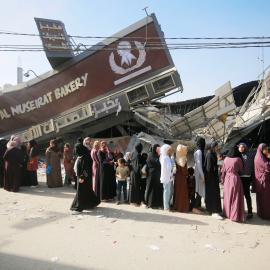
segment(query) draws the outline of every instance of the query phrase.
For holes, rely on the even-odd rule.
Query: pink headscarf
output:
[[[267,145],[263,143],[259,145],[254,161],[254,167],[256,183],[256,191],[259,191],[261,187],[261,185],[264,185],[266,178],[266,177],[270,177],[270,171],[269,173],[270,165],[269,161],[262,152],[263,148]]]

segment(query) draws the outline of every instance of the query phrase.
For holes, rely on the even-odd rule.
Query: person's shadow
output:
[[[43,270],[47,269],[62,270],[101,270],[101,268],[99,267],[81,267],[73,265],[69,265],[64,263],[59,262],[57,257],[50,259],[52,260],[47,260],[29,257],[21,256],[20,255],[3,253],[2,252],[0,253],[1,269],[5,270],[24,269],[36,269]],[[56,262],[52,261],[55,260]]]
[[[132,220],[140,222],[152,222],[172,224],[177,224],[202,225],[208,225],[207,223],[200,221],[193,220],[173,215],[168,215],[163,212],[165,214],[159,214],[150,212],[151,210],[147,212],[138,212],[130,211],[122,209],[117,209],[104,206],[98,206],[95,210],[91,211],[86,211],[82,212],[82,215],[99,216],[97,217],[104,218],[110,218],[115,219],[115,222],[117,219],[128,220]],[[179,215],[181,214],[180,212]]]
[[[251,219],[246,220],[245,224],[246,223],[248,225],[259,225],[263,226],[264,225],[269,226],[270,224],[270,220],[266,220],[262,219],[256,214],[253,213],[253,218]]]
[[[52,197],[61,198],[70,198],[70,199],[74,198],[76,191],[72,186],[66,186],[54,188],[48,188],[46,184],[42,182],[40,182],[38,187],[34,188],[29,187],[25,186],[20,187],[20,193],[30,194],[36,196]]]

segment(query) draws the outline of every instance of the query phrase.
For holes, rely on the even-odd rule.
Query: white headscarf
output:
[[[161,172],[160,181],[165,184],[170,182],[174,179],[172,178],[173,174],[172,169],[173,169],[171,159],[168,154],[168,150],[172,147],[170,145],[166,144],[160,148],[160,156]]]
[[[88,147],[88,150],[91,150],[91,145],[86,143],[88,140],[91,141],[91,138],[90,137],[86,137],[85,139],[84,137],[83,144],[87,149]]]
[[[126,152],[126,155],[125,153],[124,158],[126,162],[130,160],[131,156],[131,152]]]
[[[8,150],[17,147],[15,148],[20,148],[21,144],[21,140],[18,136],[12,135],[8,143],[7,144],[7,148]]]
[[[185,167],[185,166],[187,162],[187,146],[180,144],[177,146],[176,153],[176,162],[179,166],[184,167]]]

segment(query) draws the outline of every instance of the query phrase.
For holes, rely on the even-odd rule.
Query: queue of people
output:
[[[49,189],[73,184],[76,191],[76,195],[71,206],[71,210],[77,213],[91,209],[101,202],[129,203],[135,206],[145,205],[146,208],[163,209],[167,211],[190,212],[197,214],[208,214],[217,219],[229,218],[233,221],[242,222],[253,217],[251,194],[250,187],[256,192],[257,212],[258,216],[264,219],[270,219],[270,163],[268,146],[260,143],[255,156],[248,149],[247,145],[242,142],[228,151],[224,158],[220,153],[220,146],[214,141],[206,151],[205,139],[199,137],[196,141],[196,148],[194,152],[194,167],[188,167],[188,147],[179,143],[174,154],[171,145],[165,144],[161,146],[157,144],[153,145],[148,153],[143,153],[143,147],[141,143],[137,144],[132,152],[123,155],[117,147],[114,152],[108,146],[106,141],[92,141],[88,138],[79,138],[73,149],[67,142],[61,151],[57,140],[51,140],[45,153],[46,157],[46,178]],[[37,143],[33,140],[24,147],[18,137],[12,136],[10,141],[0,140],[0,184],[6,191],[18,192],[21,185],[38,186],[37,172],[39,152]],[[64,184],[61,173],[61,162],[62,158],[65,171]],[[220,184],[223,184],[223,205],[221,198]],[[246,199],[247,215],[245,213],[245,206],[244,201]],[[205,209],[201,206],[204,199]]]
[[[3,187],[6,191],[18,192],[21,185],[22,186],[29,186],[34,187],[38,186],[37,172],[38,166],[39,151],[38,146],[35,140],[28,141],[27,145],[22,145],[20,138],[16,136],[11,136],[10,140],[0,139],[0,187]]]

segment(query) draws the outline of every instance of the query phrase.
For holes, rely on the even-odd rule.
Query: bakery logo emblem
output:
[[[121,60],[121,66],[117,65],[115,61],[114,52],[111,52],[109,59],[110,66],[113,72],[117,74],[123,75],[136,69],[142,66],[144,63],[146,59],[146,52],[144,47],[142,43],[137,41],[134,41],[134,43],[139,52],[139,54],[138,59],[131,51],[131,43],[128,41],[122,41],[118,43],[117,50],[117,54],[120,56]]]

